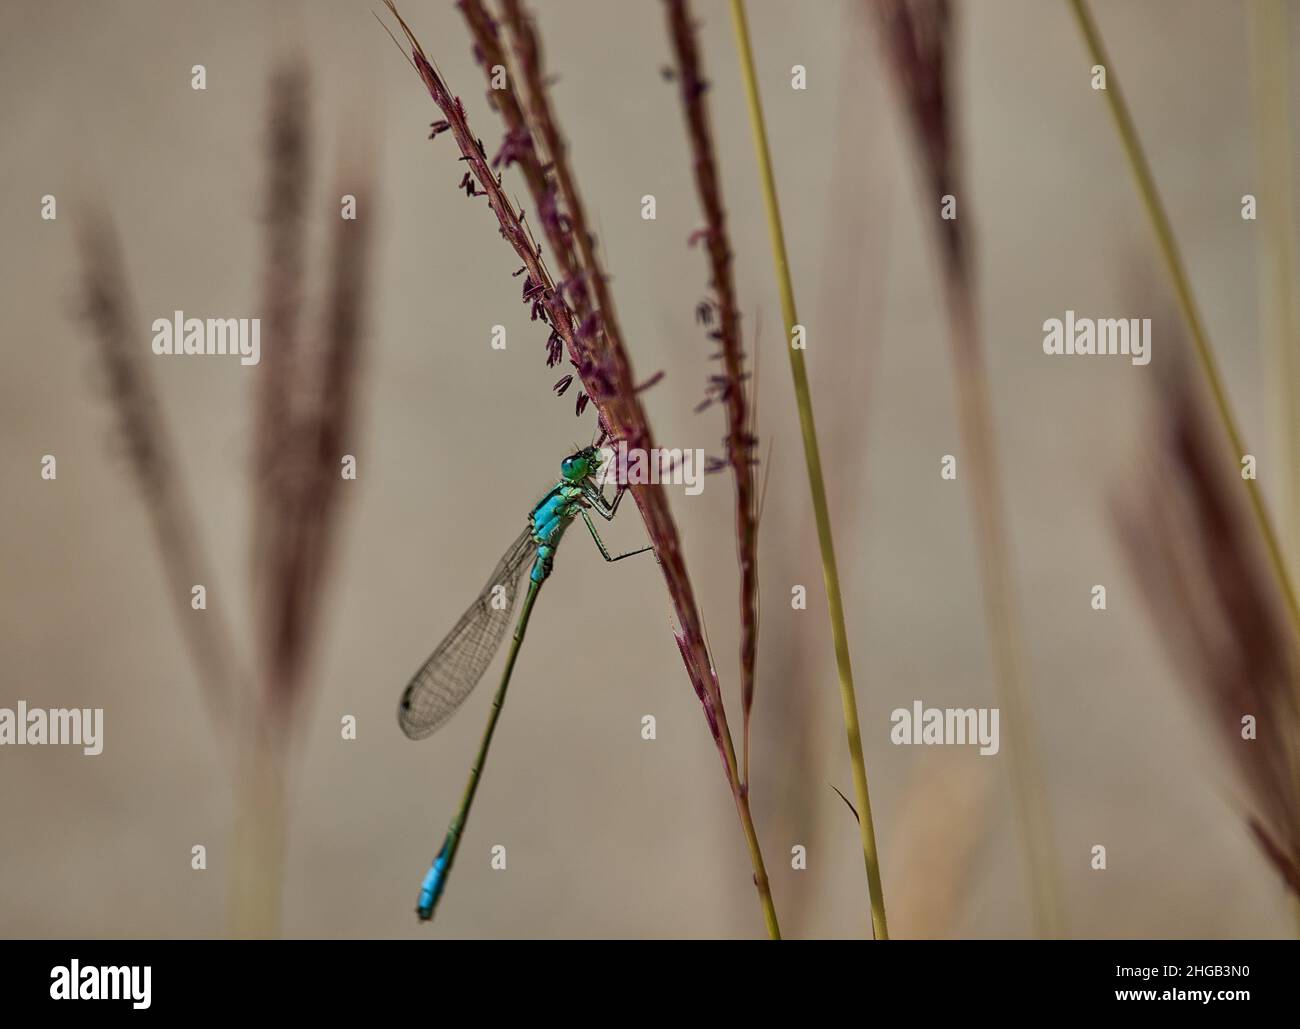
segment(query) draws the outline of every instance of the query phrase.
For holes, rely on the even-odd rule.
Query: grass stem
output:
[[[231,893],[227,907],[230,934],[237,939],[270,939],[279,936],[285,839],[285,797],[284,764],[275,742],[263,728],[254,727],[249,748],[240,764],[236,786],[236,813],[232,840]]]
[[[733,259],[707,101],[707,88],[695,34],[695,24],[688,0],[666,0],[668,28],[676,60],[680,95],[692,157],[692,167],[706,228],[702,230],[711,269],[710,287],[718,318],[717,336],[723,375],[711,377],[722,384],[712,386],[706,403],[718,398],[726,407],[726,452],[735,480],[735,528],[741,583],[739,604],[741,635],[739,659],[743,721],[742,767],[739,779],[748,792],[750,780],[750,731],[754,694],[759,616],[757,552],[758,502],[754,481],[755,409],[749,400],[740,325],[740,317],[733,272]]]
[[[788,349],[821,556],[856,801],[859,818],[859,825],[870,896],[872,927],[877,940],[889,938],[877,847],[872,817],[845,621],[812,403],[803,350],[790,345],[793,329],[798,321],[768,142],[766,133],[743,0],[731,0],[731,10],[735,39],[748,105],[786,331],[786,345]]]

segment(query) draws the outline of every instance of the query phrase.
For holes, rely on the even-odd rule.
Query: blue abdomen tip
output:
[[[433,909],[440,894],[444,882],[445,864],[444,855],[441,851],[434,862],[426,873],[422,883],[418,903],[417,912],[421,920],[427,920],[431,918]]]

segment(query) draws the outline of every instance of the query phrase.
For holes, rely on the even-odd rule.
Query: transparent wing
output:
[[[403,692],[397,717],[403,731],[411,740],[427,737],[443,724],[467,698],[483,675],[500,645],[509,627],[522,573],[534,556],[535,548],[529,529],[525,529],[505,553],[477,598],[414,676]],[[504,597],[493,605],[495,587],[502,587]]]

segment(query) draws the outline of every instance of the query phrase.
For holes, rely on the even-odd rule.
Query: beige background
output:
[[[50,747],[0,750],[0,933],[11,936],[215,935],[223,933],[231,791],[171,610],[143,508],[115,444],[90,339],[76,321],[77,217],[90,201],[112,208],[143,324],[177,308],[205,317],[256,314],[265,90],[277,40],[296,40],[312,60],[317,163],[312,195],[321,231],[337,213],[333,174],[339,153],[376,143],[378,234],[358,458],[310,702],[298,727],[283,926],[293,936],[758,936],[763,930],[741,835],[703,719],[669,633],[666,593],[651,561],[607,566],[578,535],[563,549],[532,626],[462,854],[435,927],[420,930],[411,911],[421,875],[458,797],[491,691],[483,688],[442,733],[418,746],[400,735],[393,713],[400,686],[466,604],[573,441],[592,429],[547,392],[553,379],[488,211],[457,196],[454,144],[424,139],[435,109],[362,0],[304,4],[8,1],[0,9],[0,425],[0,703],[106,708],[104,755]],[[1154,248],[1066,5],[1046,0],[962,2],[958,83],[970,181],[960,214],[975,223],[986,333],[1031,664],[1072,929],[1079,936],[1272,935],[1290,931],[1282,893],[1236,818],[1223,760],[1160,650],[1113,538],[1106,504],[1141,451],[1141,370],[1122,360],[1045,359],[1039,324],[1069,308],[1096,316],[1153,314]],[[944,321],[907,143],[861,3],[754,3],[751,18],[829,475],[887,891],[954,896],[941,917],[957,935],[1020,936],[1031,931],[1004,760],[952,754],[960,772],[993,771],[982,837],[960,882],[902,857],[918,774],[934,767],[937,749],[891,746],[888,713],[898,705],[994,704],[966,492],[936,475],[939,454],[958,451]],[[789,935],[860,936],[869,924],[855,826],[828,784],[850,789],[846,753],[776,296],[726,6],[697,3],[749,342],[759,328],[761,437],[775,444],[760,558],[765,602],[755,729],[754,811]],[[712,364],[692,311],[705,286],[705,257],[685,244],[699,220],[675,89],[658,72],[670,59],[660,4],[574,1],[537,4],[561,121],[602,240],[637,373],[667,372],[645,401],[664,444],[720,450],[721,412],[692,413]],[[1253,168],[1245,5],[1219,0],[1098,1],[1096,11],[1142,129],[1247,432],[1268,467],[1254,229],[1237,214]],[[225,596],[248,643],[248,452],[254,370],[226,360],[152,361]],[[735,725],[739,726],[731,484],[713,476],[700,498],[673,497]],[[403,9],[491,149],[500,134],[453,6],[411,1]],[[621,549],[640,544],[645,530],[633,515],[608,533]],[[1088,610],[1091,584],[1110,585],[1110,611]],[[488,846],[508,846],[509,871],[488,869]],[[808,585],[809,610],[790,611],[790,584]],[[1088,870],[1092,844],[1109,847],[1109,871]],[[58,482],[38,478],[43,453],[58,455]],[[808,871],[789,870],[790,847],[809,846]],[[507,325],[509,350],[488,349],[492,324]],[[209,847],[209,871],[189,869],[193,844]],[[808,91],[788,88],[793,63],[808,66]],[[58,195],[58,221],[39,220],[44,193]],[[339,740],[342,715],[357,716],[359,740]],[[643,714],[657,716],[658,740],[638,738]],[[207,92],[189,88],[194,63],[207,65]],[[639,219],[644,193],[658,197],[658,220]]]

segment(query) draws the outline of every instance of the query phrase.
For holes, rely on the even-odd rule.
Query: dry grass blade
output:
[[[1300,698],[1297,688],[1297,647],[1282,597],[1241,497],[1239,468],[1207,410],[1199,388],[1186,367],[1177,364],[1158,382],[1157,416],[1150,436],[1155,442],[1136,483],[1117,506],[1121,540],[1165,642],[1186,681],[1195,685],[1218,735],[1241,770],[1247,789],[1248,825],[1285,882],[1300,896]],[[1253,720],[1254,736],[1247,730],[1247,715]]]
[[[597,310],[580,322],[545,266],[540,251],[523,226],[522,216],[507,198],[499,176],[491,168],[485,147],[471,129],[461,100],[452,94],[391,0],[384,0],[408,41],[414,66],[442,115],[468,169],[470,196],[484,195],[504,237],[521,261],[527,274],[523,297],[563,343],[591,401],[597,406],[603,429],[632,448],[652,449],[653,439],[614,314],[605,278],[595,263],[591,239],[578,204],[557,127],[542,99],[530,94],[524,103],[534,121],[542,110],[544,123],[533,131],[546,138],[569,225],[585,262],[584,273],[596,296]],[[663,490],[643,483],[629,487],[652,541],[679,624],[673,633],[720,755],[746,836],[769,935],[780,935],[756,834],[739,777],[721,694],[703,632],[702,623],[681,550],[680,539]],[[529,25],[525,39],[533,41],[521,58],[525,80],[544,89],[535,37]],[[527,22],[521,9],[516,4],[507,8],[517,25]]]
[[[688,0],[666,0],[669,33],[677,62],[677,76],[697,188],[706,224],[700,235],[707,247],[711,273],[711,287],[719,325],[711,334],[720,344],[724,374],[719,377],[712,397],[725,404],[728,430],[725,447],[735,483],[737,555],[741,574],[740,599],[740,665],[743,724],[742,783],[749,786],[750,722],[753,703],[758,632],[757,521],[753,455],[756,441],[752,431],[738,309],[726,217],[705,94],[707,90]]]
[[[124,272],[124,260],[116,235],[106,216],[95,215],[82,231],[84,313],[99,342],[97,350],[132,471],[150,517],[180,627],[200,680],[205,702],[219,727],[229,730],[242,701],[239,691],[244,680],[221,601],[201,542],[193,505],[183,485],[171,435],[139,346],[137,319]],[[197,616],[185,602],[196,583],[209,585],[208,610]]]

